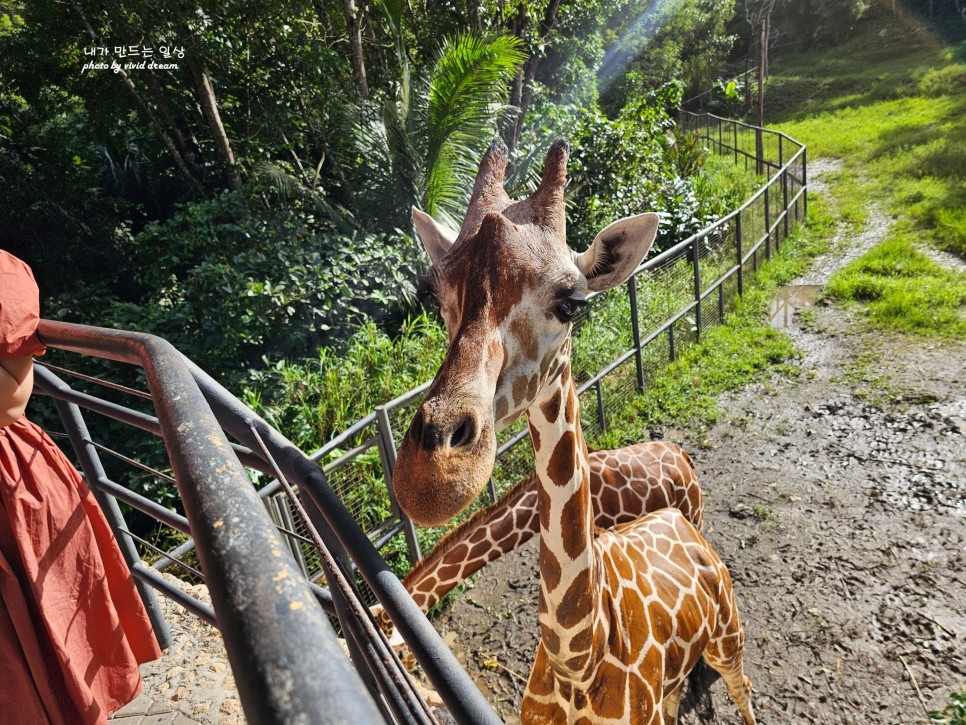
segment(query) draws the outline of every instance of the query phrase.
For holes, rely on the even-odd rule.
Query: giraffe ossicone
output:
[[[571,373],[571,319],[590,293],[620,285],[633,273],[653,243],[658,217],[650,213],[615,222],[600,233],[587,251],[577,255],[567,247],[563,197],[569,148],[560,140],[549,149],[540,186],[525,200],[512,202],[502,186],[508,156],[502,144],[494,143],[483,157],[462,227],[456,234],[415,213],[414,218],[433,261],[427,282],[438,300],[451,339],[447,354],[401,444],[393,477],[397,498],[404,511],[418,523],[439,524],[459,512],[481,491],[493,469],[497,431],[526,412],[535,455],[540,536],[540,642],[523,701],[522,722],[660,722],[664,716],[675,722],[684,679],[701,655],[723,677],[747,724],[754,723],[748,678],[743,675],[743,636],[728,570],[693,525],[676,509],[663,509],[607,531],[596,531],[589,487],[589,459],[579,420],[577,389]]]

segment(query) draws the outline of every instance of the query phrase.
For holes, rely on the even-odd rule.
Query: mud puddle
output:
[[[798,311],[812,306],[817,300],[822,289],[822,285],[788,285],[779,289],[770,306],[769,315],[770,325],[778,329],[787,329],[794,326],[794,316]]]

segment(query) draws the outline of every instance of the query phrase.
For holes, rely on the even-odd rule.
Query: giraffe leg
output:
[[[751,693],[752,687],[750,679],[739,670],[736,677],[723,675],[729,694],[738,707],[746,725],[755,725],[756,721],[751,702]]]
[[[751,702],[751,680],[743,673],[743,636],[737,638],[732,635],[724,637],[707,647],[703,655],[706,662],[721,675],[725,682],[730,696],[737,706],[742,715],[745,725],[757,725]]]
[[[683,684],[663,698],[664,721],[665,725],[677,725],[679,706],[684,690]]]

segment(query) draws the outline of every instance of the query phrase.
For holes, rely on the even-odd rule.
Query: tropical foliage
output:
[[[392,338],[419,309],[418,278],[427,261],[412,236],[408,210],[415,205],[454,225],[460,218],[478,157],[497,133],[512,147],[511,190],[519,195],[532,188],[550,138],[565,135],[572,143],[570,210],[572,243],[580,247],[613,218],[653,208],[663,214],[661,245],[680,239],[723,210],[732,178],[707,173],[702,149],[673,124],[673,107],[713,86],[725,63],[752,49],[754,22],[769,19],[769,42],[785,36],[816,44],[883,8],[866,2],[743,0],[620,0],[616,3],[539,0],[412,4],[391,0],[360,3],[323,0],[158,3],[145,0],[10,0],[0,5],[0,211],[4,246],[29,262],[38,273],[47,317],[151,331],[164,336],[236,390],[258,382],[260,373],[316,356],[320,347],[336,360],[372,322]],[[954,71],[920,79],[938,96],[963,83]],[[959,2],[903,3],[951,17]],[[744,87],[719,85],[740,111]],[[954,211],[944,211],[955,237],[961,226]]]

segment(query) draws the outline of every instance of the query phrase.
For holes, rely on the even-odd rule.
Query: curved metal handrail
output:
[[[143,367],[191,529],[195,540],[246,718],[253,723],[377,722],[383,719],[360,678],[343,653],[332,628],[278,534],[222,430],[199,389],[181,354],[169,343],[151,335],[41,320],[37,333],[48,346]]]

